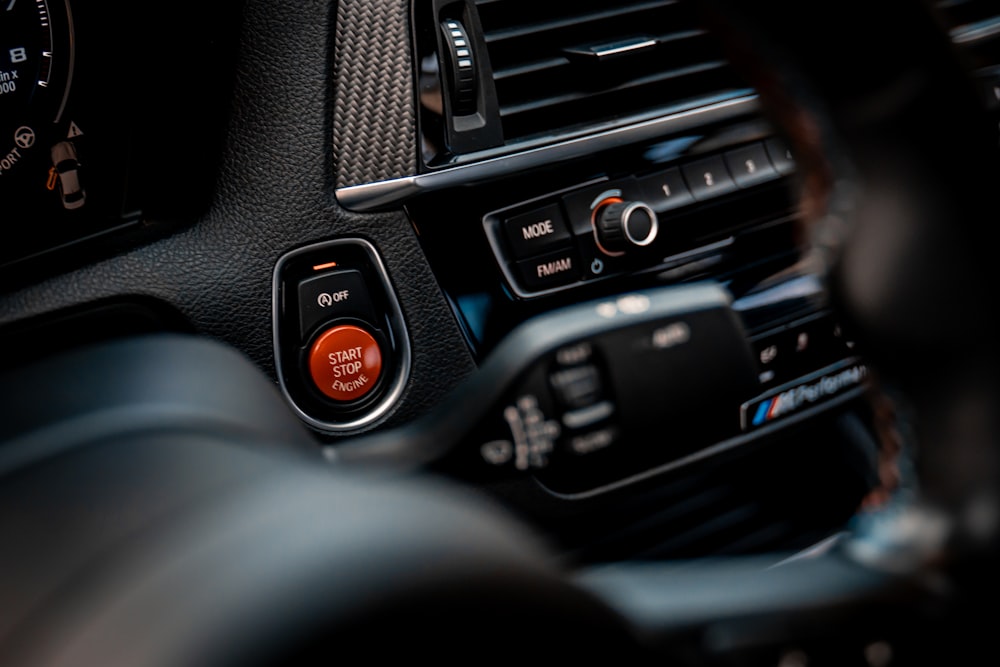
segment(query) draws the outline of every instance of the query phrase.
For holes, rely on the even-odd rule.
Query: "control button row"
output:
[[[559,414],[564,434],[564,451],[574,456],[583,456],[607,449],[619,441],[617,406],[609,391],[609,381],[602,369],[602,365],[591,343],[584,342],[562,348],[557,352],[555,366],[548,372],[548,384],[554,396],[556,409]]]
[[[853,354],[853,343],[843,337],[840,329],[832,319],[825,315],[802,322],[793,323],[755,338],[754,346],[758,359],[759,379],[762,384],[769,385],[780,384],[830,364]]]
[[[697,202],[710,200],[739,190],[753,187],[794,172],[794,160],[786,143],[779,138],[773,137],[764,142],[757,142],[717,155],[702,158],[693,162],[644,176],[638,179],[647,200],[655,211],[662,212],[676,209]]]
[[[563,196],[560,201],[551,201],[504,218],[492,218],[503,247],[493,244],[498,257],[509,269],[520,290],[526,295],[566,286],[579,281],[602,277],[621,264],[622,258],[627,252],[655,252],[654,244],[662,234],[663,224],[657,215],[744,189],[749,189],[793,172],[796,165],[787,144],[777,136],[647,175],[605,182],[598,186],[579,189]]]
[[[773,137],[764,142],[757,142],[720,154],[638,178],[643,200],[649,205],[634,202],[659,213],[727,194],[743,188],[750,188],[794,171],[794,161],[786,143],[779,138]],[[568,246],[573,235],[558,203],[551,203],[504,220],[506,237],[515,259],[525,259]],[[609,198],[607,206],[595,205],[598,215],[596,223],[605,236],[628,236],[632,243],[640,246],[650,244],[656,235],[655,215],[650,211],[639,211],[635,221],[629,223],[629,201],[612,202]],[[613,239],[608,245],[616,245]]]
[[[502,408],[503,430],[490,433],[491,438],[480,447],[480,454],[485,462],[496,467],[511,465],[518,470],[545,469],[556,459],[575,459],[608,449],[619,442],[621,433],[616,406],[608,388],[609,381],[590,343],[581,342],[559,349],[551,368],[543,372],[538,383],[530,383]]]

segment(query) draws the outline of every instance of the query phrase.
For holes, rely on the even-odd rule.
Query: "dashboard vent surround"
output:
[[[713,37],[701,26],[694,3],[677,0],[576,0],[572,3],[556,3],[521,0],[475,0],[491,65],[505,144],[509,145],[535,139],[548,139],[614,127],[673,111],[697,107],[754,92],[733,71]]]

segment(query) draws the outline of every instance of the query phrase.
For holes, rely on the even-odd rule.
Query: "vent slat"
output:
[[[570,60],[566,57],[560,56],[508,67],[500,70],[494,70],[494,81],[502,81],[516,77],[531,74],[536,74],[553,69],[570,65]]]
[[[600,94],[610,94],[636,88],[643,87],[662,82],[727,67],[728,63],[724,61],[715,61],[679,69],[661,72],[606,88]],[[502,117],[553,106],[593,98],[594,94],[586,92],[577,92],[532,100],[515,105],[501,106],[500,111]]]
[[[544,33],[550,33],[571,27],[576,28],[587,23],[601,23],[610,18],[615,18],[661,8],[674,3],[666,3],[661,0],[655,0],[631,6],[614,7],[607,10],[575,15],[553,18],[543,22],[531,23],[492,30],[484,28],[484,39],[488,45],[510,39],[534,36]]]
[[[570,60],[564,56],[557,56],[529,62],[525,62],[501,68],[494,67],[494,80],[499,81],[526,74],[536,74],[545,70],[570,65]],[[682,31],[666,33],[652,38],[661,46],[705,36],[707,34],[704,30],[693,29]]]
[[[494,79],[505,143],[509,145],[527,141],[541,141],[585,132],[590,128],[621,125],[665,111],[691,108],[748,93],[750,87],[736,75],[713,36],[700,24],[697,3],[690,0],[634,0],[625,3],[612,0],[577,0],[573,4],[539,3],[534,0],[481,0],[477,6]],[[620,44],[643,44],[643,48],[614,50]]]

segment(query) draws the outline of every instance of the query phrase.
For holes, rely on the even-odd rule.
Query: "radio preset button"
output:
[[[763,144],[756,143],[726,152],[725,159],[730,171],[737,185],[741,188],[747,188],[778,178],[779,175],[772,165]]]
[[[638,179],[646,200],[654,211],[662,212],[684,206],[694,201],[679,168],[675,167],[644,176]]]
[[[737,186],[728,171],[722,156],[718,155],[699,160],[683,166],[683,172],[694,198],[700,201],[706,200],[736,191]]]
[[[772,137],[766,140],[765,145],[766,151],[772,163],[779,174],[786,175],[793,173],[795,170],[795,161],[788,143],[783,139],[779,137]]]

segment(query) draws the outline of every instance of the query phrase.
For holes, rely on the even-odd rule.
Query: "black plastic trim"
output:
[[[535,481],[547,493],[564,500],[583,500],[604,495],[617,490],[628,487],[663,474],[718,455],[731,450],[765,440],[791,427],[805,423],[817,416],[843,407],[863,397],[868,390],[868,386],[859,386],[821,404],[806,409],[774,424],[762,427],[757,430],[727,439],[715,444],[664,464],[602,486],[579,492],[570,493],[555,491],[535,477]]]
[[[489,58],[474,0],[433,0],[433,10],[438,28],[435,32],[439,65],[450,75],[442,77],[446,140],[449,150],[460,155],[502,145],[503,137],[497,100]],[[454,50],[452,46],[444,42],[443,25],[449,21],[456,21],[461,27],[467,40],[474,73],[474,90],[471,110],[463,109],[458,101],[459,93],[455,88],[458,76],[454,73],[457,64],[451,56]]]

